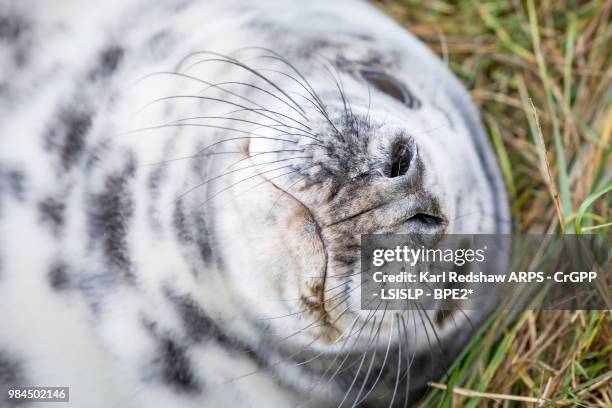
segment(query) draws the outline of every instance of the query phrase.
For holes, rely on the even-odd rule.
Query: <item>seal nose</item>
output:
[[[411,139],[402,138],[395,141],[391,146],[388,160],[384,168],[383,174],[388,178],[392,178],[404,176],[410,169],[416,151],[416,147]]]
[[[399,180],[406,188],[409,196],[412,215],[406,219],[405,223],[411,231],[417,231],[429,234],[438,234],[444,231],[448,223],[441,211],[438,201],[422,184],[422,179],[418,174],[423,172],[423,164],[418,156],[417,145],[411,137],[399,136],[389,146],[387,162],[385,163],[383,173],[386,178],[401,178],[406,180]],[[418,194],[413,193],[418,190]]]

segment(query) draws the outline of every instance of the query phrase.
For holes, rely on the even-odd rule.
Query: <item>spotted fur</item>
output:
[[[365,312],[359,309],[359,234],[392,232],[421,234],[506,232],[508,213],[500,174],[473,105],[459,82],[425,46],[371,6],[361,1],[263,2],[167,0],[152,2],[138,0],[93,2],[26,0],[0,3],[0,390],[15,386],[70,386],[70,407],[369,406],[403,405],[416,400],[426,381],[441,374],[495,298],[480,310],[444,316],[437,310],[418,313]],[[365,71],[393,79],[394,95],[372,83]]]

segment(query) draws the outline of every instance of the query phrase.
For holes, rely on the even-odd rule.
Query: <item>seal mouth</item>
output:
[[[440,227],[445,228],[448,226],[448,222],[444,216],[436,212],[431,212],[422,210],[418,210],[410,215],[399,218],[395,225],[395,226],[404,225],[413,225],[419,229],[439,229]],[[333,227],[350,221],[362,216],[365,216],[377,209],[384,207],[387,203],[386,203],[369,208],[344,217],[338,220],[335,220],[324,225],[325,228]]]
[[[448,221],[442,216],[437,214],[433,214],[424,212],[419,212],[414,215],[408,218],[405,222],[411,224],[430,229],[442,227],[445,228],[448,226]]]

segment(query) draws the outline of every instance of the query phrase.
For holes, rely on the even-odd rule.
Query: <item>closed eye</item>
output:
[[[385,93],[401,102],[406,106],[412,109],[418,109],[421,105],[420,101],[415,97],[405,85],[391,76],[383,72],[370,70],[362,70],[361,74],[363,78],[380,91]]]

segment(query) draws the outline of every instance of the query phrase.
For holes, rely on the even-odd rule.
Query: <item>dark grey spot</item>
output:
[[[48,275],[49,283],[52,288],[57,290],[61,290],[65,289],[69,287],[70,283],[68,275],[68,267],[63,261],[58,261],[53,264],[49,270]]]
[[[160,31],[149,38],[147,44],[150,51],[152,55],[156,58],[163,58],[167,56],[173,45],[175,41],[171,35],[169,31]]]
[[[66,127],[65,142],[61,155],[63,163],[67,168],[77,160],[85,145],[85,136],[91,126],[91,114],[83,112],[73,111],[71,112],[67,112],[63,115],[62,119]]]
[[[20,363],[6,352],[0,351],[0,406],[4,407],[3,403],[7,403],[9,407],[18,405],[22,402],[6,399],[8,388],[14,388],[18,386],[23,386],[25,382],[23,376],[23,369]]]
[[[213,341],[230,353],[235,353],[251,360],[261,369],[266,369],[267,365],[264,359],[260,353],[239,339],[230,336],[222,329],[222,325],[215,321],[200,307],[195,300],[188,295],[177,295],[167,290],[168,297],[174,303],[181,318],[189,339],[196,342],[209,341]],[[269,354],[270,350],[265,353]]]
[[[0,15],[0,40],[5,40],[11,42],[17,41],[24,31],[28,28],[28,24],[24,18],[18,15]]]
[[[187,392],[200,392],[201,386],[192,372],[191,364],[186,354],[186,348],[170,337],[165,337],[160,340],[158,360],[161,365],[161,372],[162,380],[167,384],[178,391]]]
[[[18,385],[21,379],[22,370],[18,362],[13,358],[9,357],[8,353],[0,352],[0,384],[5,385]]]
[[[183,243],[190,243],[194,241],[193,236],[189,228],[188,227],[185,212],[183,206],[183,201],[179,199],[175,203],[175,207],[173,213],[173,223],[175,230],[177,239]]]
[[[151,227],[156,232],[160,232],[162,229],[162,225],[160,221],[158,205],[159,207],[160,189],[166,175],[166,166],[156,166],[150,173],[147,179],[147,182],[150,195],[149,205],[147,211]]]
[[[185,295],[181,296],[173,295],[168,296],[174,302],[181,317],[188,335],[192,339],[199,342],[205,339],[214,339],[223,344],[229,345],[235,342],[227,337],[217,325],[193,299]]]
[[[113,45],[102,52],[99,57],[96,67],[92,70],[90,74],[90,78],[95,80],[111,76],[117,69],[123,58],[125,53],[124,49],[121,46]]]
[[[178,241],[185,244],[191,244],[195,242],[195,244],[203,262],[208,263],[212,263],[214,254],[212,242],[213,238],[203,212],[197,210],[188,214],[186,212],[183,201],[179,199],[176,201],[173,216],[173,224]]]
[[[209,263],[213,262],[213,253],[212,236],[209,225],[206,221],[205,215],[202,211],[196,210],[192,215],[191,221],[194,223],[196,231],[196,242],[201,258],[205,263]]]
[[[53,197],[48,197],[47,199],[39,203],[39,208],[41,220],[51,226],[54,232],[57,234],[64,223],[65,203]]]
[[[90,238],[94,244],[101,243],[104,255],[107,260],[109,267],[131,280],[133,276],[127,244],[128,225],[135,209],[129,184],[135,174],[135,161],[130,155],[124,168],[106,177],[104,187],[100,193],[92,195],[90,201],[90,217],[89,221],[90,233]]]
[[[65,169],[69,169],[73,165],[79,160],[85,148],[85,141],[86,135],[91,128],[92,122],[92,113],[77,107],[71,108],[63,108],[59,113],[46,138],[47,146],[50,149],[59,151],[60,159]]]
[[[366,42],[371,42],[374,40],[372,36],[368,34],[364,34],[362,33],[355,36],[360,40]]]
[[[24,173],[20,171],[16,170],[12,170],[7,173],[8,185],[10,190],[17,199],[22,200],[24,199],[25,181],[26,178]]]
[[[147,181],[148,183],[148,187],[150,190],[153,197],[157,197],[159,192],[159,188],[161,183],[164,179],[165,174],[166,174],[165,170],[165,166],[159,165],[154,168],[150,173]]]
[[[23,201],[25,198],[25,191],[26,175],[22,171],[13,169],[6,168],[0,167],[0,193],[7,194],[20,201]],[[3,196],[0,194],[0,198]]]

